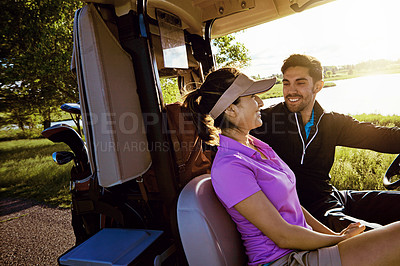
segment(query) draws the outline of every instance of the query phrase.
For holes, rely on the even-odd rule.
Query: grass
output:
[[[9,126],[1,128],[0,131],[0,142],[3,141],[11,140],[28,139],[36,139],[43,138],[41,134],[42,130],[43,132],[43,127],[40,125],[35,128],[31,129],[25,129],[24,131],[18,128],[13,128]],[[77,127],[74,125],[71,127],[76,131],[77,131]],[[63,121],[59,121],[60,123]]]
[[[263,100],[270,98],[282,97],[283,95],[282,93],[283,85],[281,82],[280,84],[276,84],[268,91],[259,95],[259,97]]]
[[[28,139],[24,140],[1,141],[0,149],[0,197],[17,197],[34,199],[54,206],[65,207],[69,207],[70,203],[69,184],[71,163],[61,166],[54,163],[50,155],[55,151],[70,150],[65,144],[55,144],[46,139]]]
[[[331,87],[333,87],[337,85],[333,82],[324,82],[324,88]]]
[[[32,139],[41,138],[41,133],[42,129],[37,128],[28,130],[29,129],[27,129],[23,131],[22,130],[18,128],[18,129],[7,127],[6,128],[2,128],[0,131],[0,141],[12,140],[23,139]]]
[[[400,116],[392,115],[388,116],[384,116],[379,114],[361,114],[357,115],[353,115],[354,118],[360,121],[365,122],[369,122],[382,126],[386,126],[390,127],[395,126],[400,127]]]
[[[283,88],[283,84],[281,83],[277,84],[276,84],[268,91],[259,95],[261,99],[265,100],[266,99],[270,98],[283,97],[283,93],[282,92]],[[326,82],[324,86],[325,87],[331,87],[336,86],[336,84],[332,82]]]
[[[397,155],[398,154],[384,154],[368,150],[364,150],[341,147],[336,148],[335,162],[331,170],[330,174],[332,178],[331,182],[336,188],[341,190],[345,189],[362,190],[385,190],[382,180],[386,170]]]
[[[331,177],[332,177],[331,182],[336,188],[341,189],[368,190],[384,190],[382,179],[388,167],[397,155],[398,154],[385,154],[367,150],[356,149],[344,147],[336,147],[335,161],[330,173]],[[353,115],[353,117],[362,122],[370,122],[377,125],[390,127],[395,126],[400,126],[400,116],[385,116],[378,114],[363,114],[359,115]]]

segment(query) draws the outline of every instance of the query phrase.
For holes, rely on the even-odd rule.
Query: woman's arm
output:
[[[262,191],[259,191],[234,206],[236,210],[280,247],[282,248],[308,250],[311,250],[336,244],[343,240],[360,233],[363,229],[354,228],[347,230],[342,234],[326,234],[314,231],[298,226],[292,225],[286,222]]]
[[[336,233],[324,225],[316,219],[303,207],[302,206],[302,210],[306,220],[307,224],[311,226],[314,231],[321,233],[333,235],[341,235],[337,233]]]

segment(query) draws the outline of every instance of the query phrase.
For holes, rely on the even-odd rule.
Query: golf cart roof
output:
[[[203,36],[206,22],[214,20],[212,28],[211,37],[214,38],[222,36],[274,20],[299,12],[307,8],[313,7],[333,1],[334,0],[147,0],[147,12],[150,17],[156,18],[156,9],[161,9],[177,16],[182,20],[182,28],[193,34],[197,34]],[[136,10],[136,0],[95,0],[91,1],[84,1],[113,5],[118,16],[124,15],[131,10]]]

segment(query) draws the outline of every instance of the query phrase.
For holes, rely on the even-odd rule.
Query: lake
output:
[[[350,79],[332,81],[337,85],[333,87],[323,88],[317,95],[316,99],[326,111],[333,111],[346,114],[360,114],[364,113],[371,114],[394,115],[400,115],[400,74],[386,74],[384,75],[378,75],[361,77]],[[283,97],[264,100],[264,106],[266,107],[276,103],[283,102]]]
[[[66,124],[72,127],[76,127],[76,125],[74,121],[72,120],[63,120],[65,121],[61,121],[51,122],[51,126],[53,126],[57,124]],[[83,124],[82,126],[82,120],[80,120],[80,123],[79,123],[82,129]]]

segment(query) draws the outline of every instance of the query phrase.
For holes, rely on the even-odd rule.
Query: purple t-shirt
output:
[[[220,135],[220,145],[212,166],[211,175],[212,184],[217,195],[237,226],[238,230],[241,234],[247,254],[249,258],[249,265],[256,265],[273,261],[291,252],[292,250],[279,248],[273,241],[266,236],[256,227],[242,216],[233,206],[257,192],[261,190],[276,208],[285,221],[291,224],[300,226],[311,229],[306,223],[296,191],[295,175],[285,163],[278,156],[269,145],[253,137],[250,139],[253,143],[268,159],[262,159],[260,153],[230,138]]]

